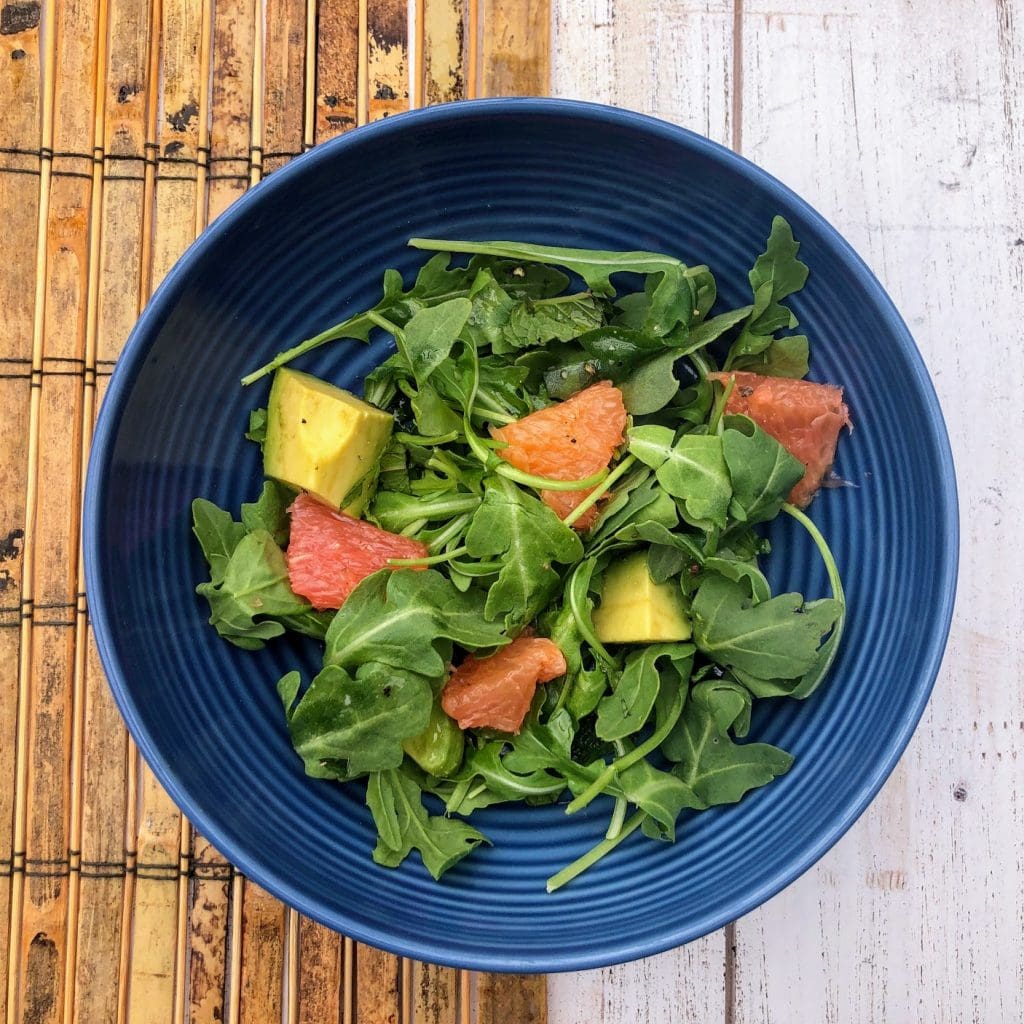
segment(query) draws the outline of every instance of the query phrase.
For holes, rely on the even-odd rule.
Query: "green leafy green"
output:
[[[629,431],[629,451],[645,464],[655,469],[657,479],[666,492],[677,499],[685,516],[694,526],[725,529],[732,490],[730,479],[723,452],[722,438],[714,435],[685,434],[673,442],[672,429],[654,425],[634,428]]]
[[[715,662],[743,673],[742,679],[796,679],[814,667],[822,640],[833,628],[841,611],[840,603],[830,598],[806,603],[801,594],[784,594],[754,605],[745,586],[718,575],[711,575],[702,582],[692,603],[694,639],[699,649]]]
[[[439,879],[445,872],[479,845],[488,841],[481,832],[461,820],[428,814],[422,802],[422,792],[414,779],[400,769],[371,773],[367,786],[366,801],[378,830],[378,841],[373,853],[374,862],[387,867],[396,867],[415,849],[419,852],[424,865],[435,879]]]
[[[567,566],[582,557],[582,544],[574,531],[564,525],[548,507],[505,478],[493,476],[486,479],[483,503],[475,513],[465,539],[467,550],[474,558],[500,558],[503,565],[488,592],[484,613],[489,622],[501,618],[507,631],[515,631],[537,616],[559,587],[559,575],[552,567],[556,562]]]
[[[657,663],[663,659],[670,660],[673,670],[671,679],[674,686],[684,685],[689,678],[695,648],[688,644],[650,644],[639,648],[627,657],[624,669],[614,686],[613,693],[598,703],[596,730],[599,737],[605,740],[623,739],[641,731],[653,710],[662,679]]]
[[[732,484],[732,498],[729,508],[730,515],[742,522],[755,523],[771,520],[777,516],[792,487],[804,476],[805,466],[777,441],[747,417],[726,417],[726,428],[721,437],[722,451]]]

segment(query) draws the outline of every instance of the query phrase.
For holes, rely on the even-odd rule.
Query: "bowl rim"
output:
[[[746,158],[690,130],[638,112],[578,100],[533,97],[466,100],[408,111],[356,129],[312,148],[246,192],[189,246],[150,298],[128,338],[111,376],[93,434],[83,505],[82,539],[88,607],[100,659],[116,702],[133,739],[153,772],[189,821],[245,875],[300,912],[360,942],[418,959],[461,968],[496,972],[545,973],[599,968],[652,955],[683,945],[739,919],[780,892],[808,870],[848,831],[880,790],[901,757],[922,716],[940,670],[954,611],[959,557],[959,515],[955,469],[946,424],[924,360],[899,312],[878,279],[839,231],[798,194]],[[936,527],[947,553],[941,581],[943,598],[925,648],[914,697],[871,771],[865,776],[847,812],[762,884],[709,918],[627,942],[603,939],[585,952],[565,955],[556,950],[543,957],[508,956],[493,948],[454,955],[440,943],[396,940],[386,930],[361,925],[308,899],[286,876],[226,838],[216,823],[200,813],[138,714],[118,658],[113,615],[104,598],[101,582],[101,512],[113,445],[127,399],[159,327],[174,304],[196,256],[208,248],[254,208],[320,162],[329,162],[349,148],[399,134],[408,127],[508,115],[563,115],[636,131],[681,144],[741,175],[811,223],[827,238],[844,269],[870,294],[913,368],[915,382],[927,408],[926,422],[940,463],[945,513]]]

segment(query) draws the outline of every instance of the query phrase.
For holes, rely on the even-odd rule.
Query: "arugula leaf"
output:
[[[679,383],[674,373],[674,367],[679,355],[674,350],[668,350],[641,364],[619,382],[619,386],[627,411],[635,416],[652,414],[662,409],[675,397],[679,390]]]
[[[674,432],[669,428],[653,425],[634,428],[628,431],[628,448],[639,460],[655,469],[657,480],[668,493],[677,499],[688,521],[704,529],[725,527],[732,489],[723,453],[721,438],[715,435],[685,434],[673,443]]]
[[[807,375],[809,368],[809,346],[807,337],[803,335],[789,335],[774,339],[764,351],[755,355],[741,356],[733,360],[730,368],[738,370],[748,370],[767,376],[801,379]]]
[[[641,251],[615,252],[557,247],[530,243],[503,241],[473,242],[418,238],[411,238],[408,244],[414,248],[447,252],[474,253],[560,266],[580,275],[590,290],[599,295],[614,296],[615,292],[609,280],[611,274],[623,272],[650,274],[668,271],[673,272],[682,265],[678,259],[662,254]]]
[[[447,809],[452,813],[468,814],[479,808],[500,802],[513,800],[550,801],[557,798],[565,789],[565,782],[541,768],[513,771],[503,757],[507,746],[505,739],[488,741],[478,748],[468,750],[462,768],[454,778],[455,787],[439,787],[438,794],[447,796]]]
[[[422,387],[430,376],[449,356],[453,345],[466,324],[473,305],[469,299],[460,297],[451,299],[437,305],[424,307],[418,310],[396,337],[399,349],[412,370],[417,383]]]
[[[684,685],[689,678],[695,648],[690,644],[651,644],[634,651],[627,657],[624,670],[614,686],[613,693],[602,700],[597,707],[596,733],[599,737],[609,741],[626,738],[641,730],[651,714],[662,683],[662,676],[657,663],[663,659],[670,659],[672,664],[672,679],[675,685]]]
[[[730,416],[725,420],[727,429],[723,432],[721,441],[724,458],[731,478],[733,494],[729,509],[731,515],[740,521],[753,524],[770,520],[776,517],[793,486],[804,476],[805,466],[785,448],[752,420],[743,416]]]
[[[693,686],[689,697],[702,709],[711,715],[716,729],[720,736],[725,736],[730,729],[739,738],[745,737],[749,730],[752,707],[752,697],[750,692],[742,685],[732,680],[726,679],[709,679]]]
[[[247,532],[243,524],[235,522],[231,514],[206,499],[197,498],[192,502],[193,530],[205,557],[210,567],[212,584],[219,584],[223,579],[226,568],[235,549]]]
[[[759,255],[748,277],[754,298],[754,302],[748,319],[739,335],[733,343],[725,363],[725,369],[731,369],[739,357],[758,356],[771,346],[774,333],[781,328],[795,327],[797,322],[790,310],[781,301],[804,287],[809,269],[796,257],[800,246],[794,239],[789,224],[779,215],[773,221],[765,252]]]
[[[645,822],[644,833],[650,837],[674,843],[676,822],[683,809],[702,810],[708,806],[696,792],[676,774],[655,768],[648,760],[642,760],[620,773],[607,791],[610,796],[622,796],[647,814],[650,825]]]
[[[495,475],[485,478],[483,503],[475,513],[465,539],[469,553],[475,558],[501,558],[503,565],[488,592],[484,613],[489,622],[502,616],[506,630],[513,633],[531,620],[543,609],[558,588],[559,577],[552,563],[571,564],[582,558],[582,544],[576,532],[564,525],[546,505],[503,477]]]
[[[430,682],[424,676],[377,662],[364,665],[357,670],[354,677],[338,666],[326,666],[315,678],[298,703],[287,711],[292,743],[306,765],[307,773],[322,778],[324,762],[345,761],[349,778],[363,773],[397,767],[403,760],[402,740],[419,735],[428,725],[433,698]]]
[[[716,555],[705,557],[703,561],[704,572],[716,573],[736,583],[745,582],[748,586],[754,604],[769,600],[771,596],[771,591],[767,580],[754,562],[731,556],[728,552],[720,550]],[[697,580],[698,586],[704,577]]]
[[[324,665],[355,669],[373,661],[399,669],[414,667],[416,672],[433,679],[443,677],[446,662],[437,651],[437,641],[444,639],[451,640],[470,650],[498,647],[508,643],[499,626],[488,623],[484,617],[483,598],[476,590],[461,594],[439,571],[422,570],[381,571],[367,578],[352,592],[334,618],[326,636]]]
[[[692,603],[694,638],[697,647],[717,663],[737,670],[741,681],[749,685],[748,679],[795,679],[804,675],[815,664],[822,640],[833,628],[841,612],[841,604],[833,599],[805,602],[802,595],[791,592],[754,605],[745,586],[718,575],[710,575],[702,582]]]
[[[262,449],[266,439],[267,421],[268,414],[266,408],[257,408],[250,411],[249,426],[244,435],[247,439],[259,444]]]
[[[720,694],[709,692],[698,699],[690,699],[672,733],[662,745],[662,752],[672,760],[679,762],[674,772],[706,806],[736,803],[750,790],[764,785],[788,771],[794,761],[792,755],[771,745],[762,743],[736,744],[719,725],[730,713],[717,711],[717,703],[728,701],[731,711],[733,696],[724,692]]]
[[[465,822],[441,816],[429,815],[422,802],[422,793],[415,780],[402,770],[392,769],[371,774],[368,782],[366,800],[378,830],[378,841],[373,853],[374,862],[387,867],[396,867],[415,849],[419,851],[423,863],[435,880],[479,845],[488,841],[483,834]]]
[[[223,578],[198,585],[195,591],[209,600],[211,611],[210,622],[224,638],[245,649],[255,650],[263,647],[263,641],[281,635],[285,627],[278,622],[266,619],[255,621],[256,616],[276,617],[302,614],[312,609],[308,601],[295,595],[288,582],[288,572],[283,553],[267,530],[255,530],[242,538],[237,544],[223,569]]]
[[[531,297],[539,299],[550,298],[561,294],[570,284],[568,276],[555,268],[541,264],[515,260],[476,255],[469,262],[467,272],[473,279],[482,269],[487,269],[497,284],[513,298]]]
[[[244,528],[250,532],[261,529],[271,534],[276,544],[283,548],[288,544],[289,528],[288,509],[295,496],[295,491],[276,481],[267,479],[264,483],[260,496],[255,503],[242,503],[241,508],[241,517]]]

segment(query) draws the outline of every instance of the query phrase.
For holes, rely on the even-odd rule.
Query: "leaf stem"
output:
[[[605,837],[609,840],[614,840],[622,830],[629,803],[623,794],[615,798],[615,804]],[[618,755],[623,756],[626,752],[625,744],[620,740],[615,740],[614,745]]]
[[[640,827],[648,816],[646,812],[637,811],[624,825],[614,838],[605,838],[586,853],[549,878],[546,884],[546,889],[549,894],[564,886],[588,869],[613,850],[630,835]]]
[[[461,534],[472,518],[472,514],[467,512],[457,516],[453,519],[433,537],[427,546],[433,551],[442,548],[450,541]]]
[[[735,377],[731,377],[727,384],[724,385],[722,392],[714,403],[708,429],[710,434],[720,434],[723,432],[722,423],[726,406],[731,395],[735,388],[736,382]]]
[[[605,478],[600,485],[594,488],[578,506],[574,509],[562,520],[565,525],[570,526],[594,505],[625,473],[636,462],[636,456],[628,454]]]
[[[456,430],[444,434],[432,435],[419,435],[403,432],[397,432],[393,434],[394,439],[404,444],[422,447],[432,447],[444,445],[458,440],[460,435]]]
[[[445,563],[466,554],[468,550],[464,545],[446,552],[420,558],[409,558],[405,559],[391,558],[387,560],[388,566],[399,568],[413,568],[426,567]]]
[[[368,313],[362,312],[276,355],[270,362],[241,378],[241,385],[249,386],[282,366],[330,341],[339,340],[347,337],[351,340],[363,340],[359,335],[346,333],[365,329],[368,319]]]
[[[573,814],[586,807],[612,783],[617,776],[658,748],[671,731],[682,712],[684,704],[686,691],[684,687],[680,686],[669,712],[649,738],[629,752],[609,764],[591,784],[586,790],[569,803],[566,809],[566,814]]]

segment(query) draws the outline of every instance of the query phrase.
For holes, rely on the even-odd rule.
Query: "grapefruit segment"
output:
[[[791,490],[788,501],[799,507],[807,507],[833,463],[840,430],[851,423],[848,409],[843,400],[843,388],[833,385],[733,371],[709,374],[710,378],[725,384],[734,379],[735,385],[725,407],[725,413],[746,415],[804,464],[807,473]]]
[[[421,558],[428,554],[427,547],[418,541],[387,532],[369,523],[349,516],[323,503],[308,493],[301,493],[289,508],[291,518],[290,539],[286,555],[290,582],[293,592],[309,600],[316,610],[338,609],[362,580],[386,566],[390,558]]]
[[[620,391],[607,380],[592,385],[563,402],[557,403],[500,428],[491,429],[492,436],[508,446],[497,451],[500,457],[524,472],[557,480],[583,479],[607,467],[617,447],[622,444],[628,416]],[[540,492],[541,498],[560,518],[564,518],[584,500],[590,491],[545,491]],[[590,529],[600,512],[595,505],[572,524],[578,530]]]
[[[551,640],[541,637],[522,636],[486,659],[470,655],[455,669],[441,693],[441,705],[446,714],[455,719],[461,729],[485,727],[508,733],[518,733],[530,708],[537,685],[565,675],[566,661],[561,651]]]

